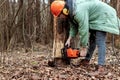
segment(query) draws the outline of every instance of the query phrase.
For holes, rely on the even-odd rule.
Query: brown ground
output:
[[[33,53],[32,51],[25,53],[23,48],[18,48],[15,50],[5,53],[1,53],[1,57],[0,72],[0,80],[120,80],[120,64],[116,59],[116,58],[111,51],[112,51],[110,47],[107,50],[107,55],[106,60],[107,58],[106,64],[106,68],[108,72],[108,74],[103,76],[88,76],[87,74],[95,69],[95,65],[97,64],[97,55],[95,54],[91,61],[91,65],[89,67],[85,67],[81,66],[80,67],[76,67],[72,65],[63,65],[56,67],[48,67],[47,62],[48,58],[49,60],[49,54],[53,51],[47,47],[40,45],[33,49]],[[120,55],[120,54],[118,55],[119,57]],[[120,60],[120,57],[119,58]]]

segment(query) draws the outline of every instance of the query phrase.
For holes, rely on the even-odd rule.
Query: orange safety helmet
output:
[[[65,5],[65,2],[64,1],[56,0],[57,1],[53,1],[51,4],[51,8],[50,6],[52,14],[56,16],[58,16],[61,12],[63,9]]]

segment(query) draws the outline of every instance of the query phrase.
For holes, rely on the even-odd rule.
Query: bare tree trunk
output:
[[[28,7],[29,8],[25,9],[26,5],[25,7],[25,3],[24,1],[23,12],[23,25],[24,23],[23,28],[23,37],[26,50],[27,53],[29,49],[30,50],[29,48],[33,47],[32,46],[31,39],[32,41],[32,35],[34,31],[34,26],[33,21],[34,23],[33,18],[34,18],[33,15],[33,11],[34,13],[32,6],[34,2],[34,0],[28,0]]]
[[[8,55],[6,53],[8,52],[6,50],[8,46],[9,42],[9,25],[8,27],[9,21],[9,1],[7,0],[0,0],[0,28],[1,26],[0,31],[0,46],[1,44],[0,49],[0,58],[1,56],[0,61],[0,65],[3,65],[7,63],[5,59]],[[7,52],[2,52],[5,51]]]
[[[61,58],[61,50],[64,47],[64,44],[68,36],[68,30],[69,30],[68,27],[70,27],[68,26],[68,23],[66,19],[60,19],[60,18],[56,18],[56,17],[54,17],[54,43],[53,43],[53,53],[55,58]],[[68,29],[68,30],[67,30]]]
[[[117,15],[120,19],[120,0],[111,0],[111,6],[112,6],[116,9],[117,13]],[[110,40],[112,41],[114,41],[115,47],[120,48],[120,36],[114,36],[108,35],[108,40],[112,39]],[[119,28],[120,24],[118,22],[119,26],[118,26]],[[120,28],[119,29],[120,31]],[[113,40],[113,39],[114,39],[115,40]]]
[[[1,44],[0,42],[1,47],[0,45],[1,50],[3,50],[7,49],[7,45],[9,44],[9,26],[7,25],[9,21],[8,21],[9,7],[9,2],[6,0],[1,0],[0,9],[0,20],[1,30],[0,28],[1,32],[0,30],[1,34]]]

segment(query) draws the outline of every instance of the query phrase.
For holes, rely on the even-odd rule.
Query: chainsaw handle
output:
[[[79,50],[79,48],[72,48],[70,45],[68,48],[68,45],[66,45],[63,47],[67,49],[70,48]]]
[[[67,49],[70,48],[72,47],[70,46],[68,46],[68,44],[63,47]]]

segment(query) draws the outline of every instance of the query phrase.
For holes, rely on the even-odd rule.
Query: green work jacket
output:
[[[110,6],[107,4],[98,0],[75,0],[73,12],[74,14],[72,15],[74,15],[73,19],[78,23],[78,26],[76,26],[70,22],[71,26],[70,24],[70,36],[75,37],[78,32],[80,36],[80,42],[82,47],[83,47],[87,46],[89,37],[89,31],[90,29],[95,30],[97,30],[107,32],[114,34],[115,34],[119,35],[120,31],[119,33],[119,20],[116,13],[115,9]]]

